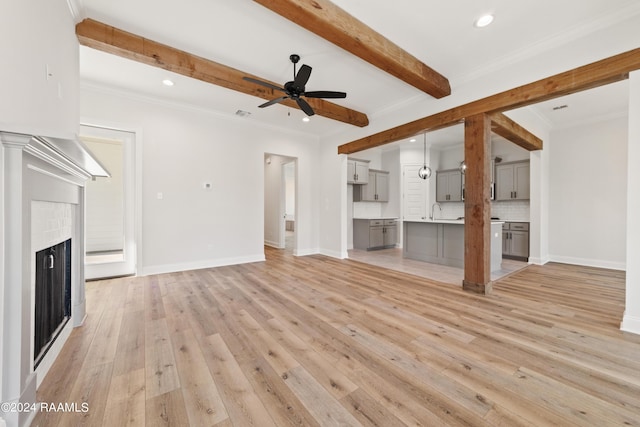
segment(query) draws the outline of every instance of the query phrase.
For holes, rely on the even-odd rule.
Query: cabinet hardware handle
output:
[[[514,191],[514,198],[517,198],[517,193],[518,192]]]

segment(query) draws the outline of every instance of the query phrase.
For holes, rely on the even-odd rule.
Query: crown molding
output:
[[[85,15],[85,10],[83,0],[67,0],[67,4],[75,23],[79,23],[84,19]]]

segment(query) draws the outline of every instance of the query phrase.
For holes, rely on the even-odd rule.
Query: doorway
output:
[[[80,138],[92,153],[107,169],[111,175],[110,177],[97,177],[88,182],[85,188],[86,210],[85,224],[86,232],[85,265],[85,276],[87,280],[136,274],[135,208],[135,133],[116,129],[89,125],[80,125]]]
[[[297,185],[297,159],[292,157],[265,153],[264,160],[265,193],[264,202],[264,241],[265,245],[294,252],[296,247],[296,235],[299,224],[296,213]]]
[[[294,241],[296,226],[296,211],[295,207],[296,201],[296,182],[295,178],[296,174],[296,161],[294,160],[282,164],[282,175],[281,192],[284,192],[284,196],[280,198],[284,204],[283,208],[284,216],[283,214],[284,225],[281,227],[284,231],[284,248],[293,251],[294,247]]]

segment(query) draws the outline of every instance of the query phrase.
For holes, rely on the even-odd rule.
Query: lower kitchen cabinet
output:
[[[503,225],[503,257],[527,261],[529,256],[529,223],[521,222],[505,222]]]
[[[397,243],[397,220],[393,219],[353,219],[353,236],[354,248],[359,249],[371,250],[395,247]]]

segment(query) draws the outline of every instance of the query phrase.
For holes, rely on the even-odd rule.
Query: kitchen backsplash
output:
[[[526,201],[510,201],[492,202],[492,217],[497,217],[502,220],[530,222],[530,204],[528,200]]]
[[[523,201],[508,201],[492,202],[491,216],[500,218],[502,220],[529,222],[530,216],[529,200]],[[369,202],[353,202],[353,218],[377,218],[382,216],[382,204]],[[448,202],[446,203],[440,203],[442,210],[442,214],[435,208],[435,214],[436,218],[445,218],[450,219],[464,216],[464,202]],[[431,212],[431,205],[427,214],[428,216]]]
[[[529,222],[530,214],[530,208],[529,201],[502,201],[500,202],[492,202],[491,216],[500,218],[501,220]],[[436,207],[435,214],[436,218],[456,218],[464,216],[464,202],[452,202],[450,203],[440,203],[442,210],[441,216]]]
[[[353,202],[353,218],[377,218],[382,216],[382,210],[381,203],[371,202]]]

